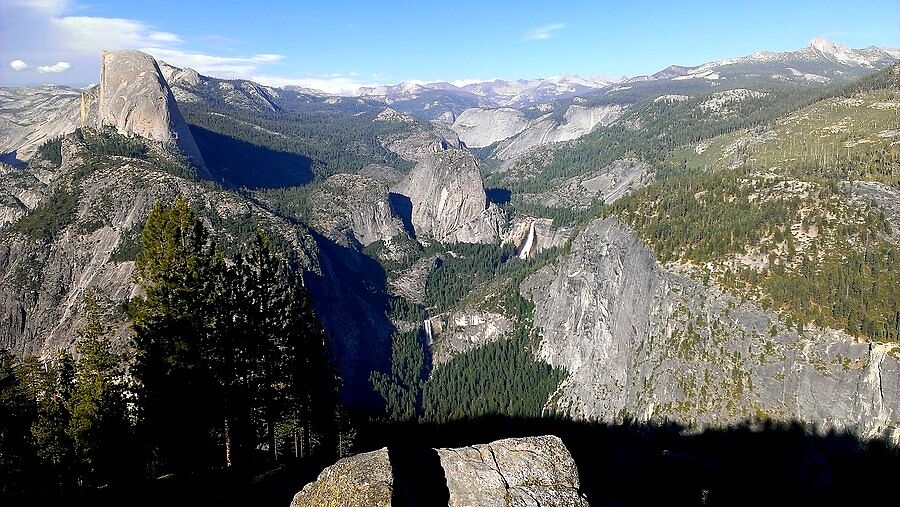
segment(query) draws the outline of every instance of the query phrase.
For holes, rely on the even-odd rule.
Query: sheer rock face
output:
[[[386,240],[400,234],[405,234],[402,222],[392,211],[387,187],[382,183],[366,176],[347,174],[336,174],[326,179],[310,200],[310,223],[335,241],[346,246],[356,242],[364,246],[379,240]]]
[[[450,507],[488,507],[527,506],[552,507],[587,507],[587,501],[580,495],[578,470],[568,451],[560,439],[554,435],[508,439],[462,448],[435,449],[431,454],[437,454],[439,469],[434,472],[444,477],[423,477],[432,470],[420,463],[392,462],[403,456],[383,449],[343,459],[323,471],[315,482],[307,484],[293,499],[292,507],[319,507],[342,506],[347,507],[390,506],[393,499],[404,498],[404,505],[432,506],[420,497],[425,496],[430,500],[449,497],[449,501],[443,500]],[[446,487],[446,491],[421,491],[421,484],[434,484],[435,489]],[[405,468],[410,472],[409,477],[404,474]]]
[[[529,125],[524,113],[516,109],[510,108],[487,109],[483,108],[469,108],[457,117],[451,128],[458,134],[460,139],[470,148],[478,148],[485,147],[513,136],[523,131]]]
[[[501,225],[504,221],[503,212],[493,204],[489,206],[480,172],[473,156],[465,150],[449,149],[434,152],[423,158],[403,181],[398,184],[394,191],[409,198],[412,208],[411,221],[417,235],[430,237],[442,242],[490,243],[499,241]]]
[[[599,125],[606,126],[620,118],[624,111],[624,107],[619,105],[606,105],[589,107],[572,103],[560,118],[556,118],[551,112],[529,120],[523,112],[510,108],[489,109],[485,108],[470,108],[463,112],[451,127],[468,147],[477,148],[499,143],[493,152],[502,160],[511,161],[535,146],[576,139],[589,133]]]
[[[542,331],[538,355],[553,366],[563,367],[571,373],[554,396],[552,407],[578,418],[616,421],[624,417],[669,419],[688,424],[720,426],[755,417],[805,421],[838,428],[853,428],[868,436],[884,434],[897,440],[900,434],[900,345],[861,343],[838,331],[816,328],[798,334],[773,313],[730,294],[714,284],[707,287],[674,270],[662,267],[630,230],[613,219],[597,219],[573,241],[571,253],[526,279],[519,290],[535,304],[534,323]]]
[[[575,231],[573,227],[566,226],[557,228],[553,226],[553,220],[548,218],[537,218],[525,216],[512,220],[510,225],[503,233],[503,242],[516,245],[519,257],[523,259],[532,258],[538,254],[549,249],[562,247],[573,236]]]
[[[120,133],[127,136],[138,135],[171,146],[175,146],[196,163],[203,166],[203,160],[195,141],[178,107],[175,99],[157,63],[150,55],[134,50],[119,50],[102,52],[100,83],[83,94],[81,106],[81,125],[97,128],[104,126],[112,126]]]

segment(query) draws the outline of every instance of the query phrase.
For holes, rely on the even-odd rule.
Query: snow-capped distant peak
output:
[[[837,54],[849,51],[849,47],[833,42],[825,38],[817,37],[810,41],[809,46],[810,47],[820,52],[828,54]]]

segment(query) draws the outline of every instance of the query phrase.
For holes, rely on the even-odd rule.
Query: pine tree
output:
[[[153,473],[168,471],[187,471],[203,467],[216,459],[213,454],[218,440],[211,428],[220,428],[221,408],[210,396],[219,387],[206,361],[212,338],[210,334],[212,315],[210,306],[216,281],[214,271],[219,264],[205,229],[187,202],[179,197],[171,207],[156,205],[147,220],[141,234],[142,252],[135,258],[136,280],[144,292],[144,297],[136,301],[133,322],[137,352],[134,374],[138,383],[138,395],[142,411],[139,428],[142,439],[146,444]]]
[[[76,346],[78,358],[75,369],[74,389],[66,403],[70,417],[66,432],[74,444],[80,472],[79,481],[88,484],[102,484],[117,476],[123,470],[121,450],[128,447],[130,428],[127,412],[125,379],[123,369],[125,356],[114,351],[109,336],[109,330],[102,320],[99,307],[93,296],[89,295],[86,302],[87,306],[86,325],[79,331]]]

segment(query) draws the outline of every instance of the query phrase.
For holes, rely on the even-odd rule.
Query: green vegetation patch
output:
[[[50,197],[37,206],[34,210],[22,217],[12,226],[12,230],[28,236],[30,239],[48,241],[73,222],[78,203],[78,195],[71,190],[59,188]]]

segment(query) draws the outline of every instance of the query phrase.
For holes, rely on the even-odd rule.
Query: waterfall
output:
[[[528,236],[519,254],[519,258],[523,260],[527,259],[531,252],[535,238],[535,221],[532,221],[530,225]]]

